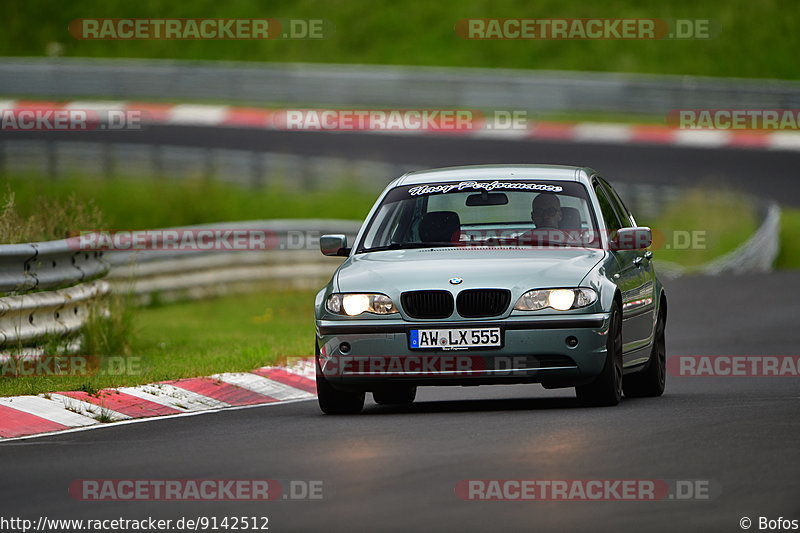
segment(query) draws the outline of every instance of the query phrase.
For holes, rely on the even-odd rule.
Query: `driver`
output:
[[[529,230],[517,237],[519,244],[531,246],[562,245],[565,241],[565,235],[559,228],[563,215],[559,198],[555,193],[540,193],[533,199],[532,204],[531,218],[535,225],[535,229]]]
[[[547,228],[558,229],[563,216],[561,210],[560,201],[556,194],[552,193],[541,193],[536,196],[532,202],[531,218],[535,224],[537,229]]]

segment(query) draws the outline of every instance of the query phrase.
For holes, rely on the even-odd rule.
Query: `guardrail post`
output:
[[[255,151],[251,153],[251,186],[256,189],[261,189],[264,185],[264,171],[262,157],[263,157],[262,153]]]
[[[46,148],[47,154],[46,158],[47,170],[47,174],[50,179],[58,179],[58,156],[57,151],[58,149],[56,141],[46,141]]]
[[[102,172],[105,178],[109,179],[113,177],[115,172],[116,163],[114,149],[114,145],[110,143],[103,143],[103,159],[102,157],[103,170]]]
[[[152,145],[152,155],[153,175],[158,179],[163,179],[164,176],[163,149],[162,145]]]

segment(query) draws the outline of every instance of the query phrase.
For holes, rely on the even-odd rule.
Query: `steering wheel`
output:
[[[532,242],[537,240],[537,243],[545,244],[555,242],[567,244],[582,244],[580,238],[573,233],[559,228],[534,228],[530,233]],[[545,237],[545,238],[534,239],[534,237],[538,235]],[[560,235],[560,238],[555,236]]]

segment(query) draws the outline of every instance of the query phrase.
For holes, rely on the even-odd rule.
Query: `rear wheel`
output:
[[[607,341],[607,357],[601,374],[591,383],[576,387],[577,396],[581,404],[588,406],[614,406],[620,402],[622,394],[622,327],[621,312],[616,302],[612,308]]]
[[[643,370],[625,377],[623,383],[623,389],[626,397],[657,397],[662,395],[665,389],[666,367],[665,324],[663,310],[660,310],[656,324],[653,345],[647,367]]]
[[[399,385],[384,388],[373,392],[373,398],[375,402],[381,405],[410,405],[415,399],[417,389],[415,386]]]

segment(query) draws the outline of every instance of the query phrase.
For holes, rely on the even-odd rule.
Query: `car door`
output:
[[[629,306],[632,314],[640,313],[641,318],[635,326],[641,328],[641,335],[644,345],[649,345],[652,340],[655,326],[655,317],[657,303],[655,291],[656,285],[656,275],[652,260],[652,250],[637,250],[638,258],[633,259],[638,264],[642,278],[639,294],[634,297],[634,305]],[[612,200],[623,210],[623,214],[633,227],[638,226],[632,214],[613,187],[601,179],[600,181],[609,189],[612,195]],[[637,364],[646,361],[649,357],[649,353],[643,353],[632,359],[630,364]]]
[[[646,358],[647,353],[635,353],[649,344],[652,332],[654,276],[649,254],[646,250],[611,250],[617,262],[618,270],[614,276],[622,296],[623,332],[623,361],[625,365],[639,364],[639,359]],[[622,228],[635,226],[634,220],[611,186],[600,177],[596,177],[593,185],[609,232],[609,239],[613,238],[618,230]]]

